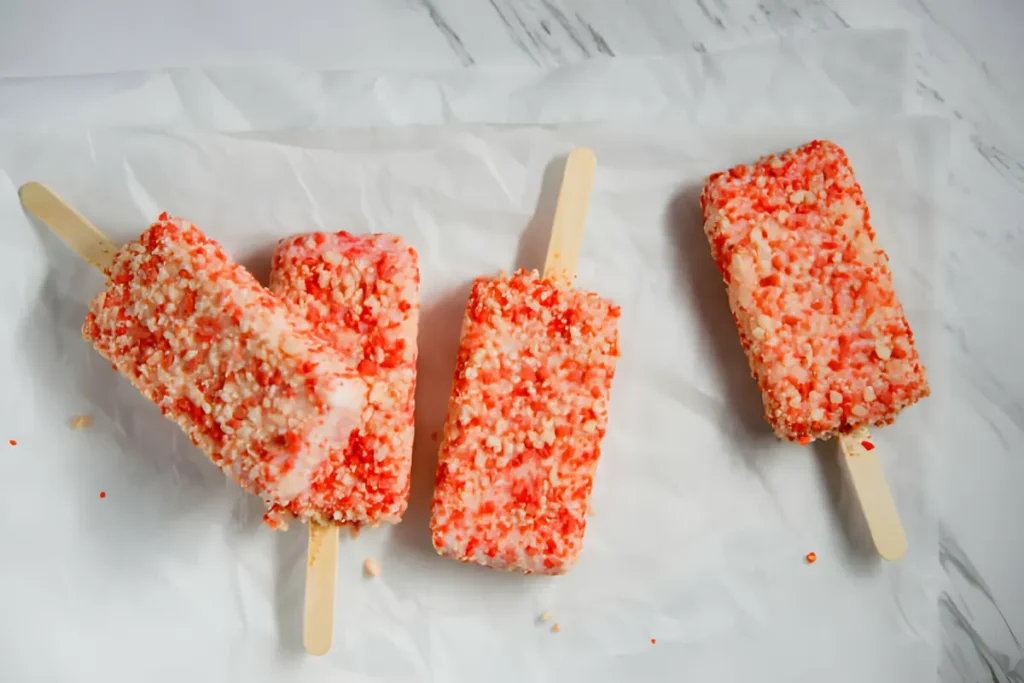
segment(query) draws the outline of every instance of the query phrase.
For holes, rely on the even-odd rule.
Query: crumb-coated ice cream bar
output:
[[[473,285],[464,319],[452,393],[440,451],[431,521],[433,544],[442,555],[497,568],[551,574],[567,572],[581,549],[589,497],[607,423],[610,388],[618,354],[619,307],[594,293],[574,289],[563,281],[540,277],[536,272],[520,271],[510,276],[478,279]]]
[[[220,246],[187,221],[163,215],[137,239],[118,250],[107,271],[108,288],[92,301],[82,335],[169,418],[175,421],[210,459],[245,489],[276,503],[287,503],[307,487],[314,471],[328,458],[332,444],[346,440],[359,423],[365,403],[366,387],[350,366],[338,359],[327,345],[312,335],[308,325],[262,287],[249,272],[229,259]]]
[[[310,487],[286,505],[274,506],[265,517],[269,526],[284,527],[290,518],[325,523],[371,525],[399,522],[408,504],[414,428],[414,404],[419,306],[419,271],[416,251],[399,236],[386,234],[355,235],[342,232],[302,234],[279,241],[273,256],[270,289],[295,313],[304,318],[348,366],[355,367],[368,395],[360,426],[345,440],[331,446],[329,457],[314,472]]]
[[[904,409],[930,393],[908,321],[894,290],[887,255],[876,242],[864,196],[844,151],[833,142],[815,141],[779,155],[766,156],[751,166],[741,165],[708,177],[701,199],[707,237],[728,290],[729,301],[753,375],[762,392],[766,418],[778,436],[801,442],[848,433],[862,426],[889,424]]]

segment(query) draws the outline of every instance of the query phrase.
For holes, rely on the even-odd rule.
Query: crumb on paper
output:
[[[805,559],[808,564],[812,564],[816,561],[817,557],[816,553],[814,552],[809,552],[805,557]]]
[[[549,622],[554,618],[552,612],[545,611],[539,615],[539,619],[543,622]]]
[[[73,415],[70,421],[71,428],[76,430],[92,428],[93,418],[89,415]]]
[[[557,633],[561,631],[560,624],[556,622],[552,625],[551,630],[552,632]]]
[[[98,496],[102,499],[104,499],[106,496],[107,495],[105,491],[101,491]]]
[[[351,539],[355,539],[359,537],[360,531],[360,527],[356,524],[349,524],[348,529],[349,535]]]
[[[8,443],[12,446],[17,446],[18,441],[14,439],[10,439]]]
[[[371,577],[378,577],[380,574],[380,566],[377,561],[372,558],[366,558],[363,566],[365,574]]]
[[[656,638],[651,638],[650,641],[652,645],[657,643]]]

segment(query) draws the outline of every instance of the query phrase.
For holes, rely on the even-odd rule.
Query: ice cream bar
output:
[[[385,234],[353,235],[342,232],[303,234],[280,241],[272,258],[271,291],[308,322],[346,364],[356,368],[369,396],[359,429],[331,448],[329,457],[315,470],[310,487],[286,506],[274,506],[265,519],[273,527],[283,527],[291,516],[306,521],[372,525],[398,522],[407,507],[413,442],[419,287],[418,254],[398,236]]]
[[[902,307],[894,289],[886,253],[877,245],[863,194],[844,151],[833,142],[815,141],[797,149],[711,175],[700,199],[711,251],[727,285],[729,301],[753,375],[762,392],[765,416],[779,437],[801,442],[848,433],[862,426],[890,424],[901,410],[929,394],[929,387]]]
[[[305,489],[314,470],[329,456],[331,445],[347,438],[358,424],[365,402],[366,387],[351,367],[331,353],[326,344],[313,336],[308,324],[271,295],[245,269],[229,260],[220,246],[188,222],[164,214],[138,238],[118,250],[108,269],[108,288],[92,301],[82,335],[168,417],[176,422],[213,462],[245,489],[276,503],[287,503]]]
[[[475,280],[464,319],[452,393],[440,451],[431,521],[433,544],[439,553],[462,561],[531,573],[560,574],[570,569],[581,549],[589,497],[608,418],[609,393],[618,352],[619,307],[593,293],[577,290],[562,280],[540,277],[537,272],[520,271],[510,276]]]

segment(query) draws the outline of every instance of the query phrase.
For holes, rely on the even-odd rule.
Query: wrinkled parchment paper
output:
[[[701,228],[697,196],[706,173],[815,137],[830,137],[846,146],[868,197],[881,242],[891,256],[898,289],[932,374],[940,372],[934,297],[942,237],[936,207],[945,180],[947,128],[938,121],[879,115],[854,123],[781,124],[775,111],[760,126],[728,129],[691,118],[657,124],[365,129],[217,134],[188,126],[149,129],[9,126],[0,130],[0,232],[8,267],[0,270],[7,323],[0,332],[4,384],[0,438],[18,440],[0,459],[0,680],[304,681],[744,680],[755,676],[794,681],[930,681],[935,670],[937,551],[927,472],[934,398],[875,435],[911,542],[907,558],[895,565],[873,559],[833,444],[804,448],[777,443],[767,429]],[[305,536],[301,527],[280,535],[261,527],[259,503],[239,493],[79,337],[86,303],[102,287],[102,278],[22,213],[15,188],[29,179],[46,181],[117,240],[132,238],[163,209],[190,218],[262,277],[275,239],[305,230],[388,230],[404,234],[421,252],[423,306],[413,496],[406,522],[341,543],[335,646],[325,658],[310,658],[300,648]],[[595,148],[599,164],[578,281],[623,305],[621,358],[585,546],[578,566],[565,578],[526,577],[469,567],[435,556],[429,544],[427,513],[440,430],[469,280],[482,273],[541,264],[560,155],[581,143]],[[92,429],[71,430],[68,420],[79,413],[93,416]],[[360,573],[367,556],[383,567],[376,580]],[[550,611],[561,632],[537,619]],[[834,120],[858,110],[835,105]]]
[[[819,134],[845,144],[867,192],[882,243],[890,253],[899,290],[927,358],[935,320],[932,298],[936,260],[933,202],[942,177],[945,127],[930,121],[901,120],[747,135],[613,127],[403,129],[280,134],[272,140],[190,132],[114,131],[4,135],[0,207],[8,266],[0,274],[5,297],[3,426],[18,443],[4,454],[0,530],[3,539],[4,665],[16,674],[43,672],[63,680],[154,669],[157,680],[279,680],[292,673],[336,672],[347,680],[482,680],[570,680],[582,675],[608,681],[669,671],[701,681],[773,671],[790,679],[914,680],[933,669],[935,537],[924,484],[930,405],[916,407],[876,435],[912,547],[903,563],[883,566],[870,555],[831,444],[803,449],[776,442],[767,429],[701,228],[697,196],[704,174]],[[191,218],[245,263],[264,273],[274,239],[301,230],[393,230],[406,236],[421,254],[423,306],[413,501],[406,522],[342,544],[336,646],[324,660],[306,659],[299,649],[304,534],[275,534],[261,527],[259,504],[241,494],[80,338],[79,325],[102,278],[21,213],[15,186],[42,177],[113,237],[127,240],[162,209]],[[441,427],[468,282],[477,274],[541,263],[546,236],[544,177],[557,178],[558,157],[576,144],[594,147],[599,164],[578,281],[623,305],[621,358],[584,552],[575,571],[563,578],[520,577],[460,565],[433,555],[426,525],[436,446],[431,435]],[[380,579],[363,579],[359,567],[367,556],[382,563]],[[92,429],[72,432],[66,425],[73,414],[93,415]],[[563,630],[555,635],[536,616],[552,612]],[[55,639],[61,656],[38,658]],[[802,559],[811,550],[820,558],[812,567]]]
[[[789,123],[815,122],[837,116],[880,115],[903,110],[908,92],[910,41],[906,32],[890,30],[846,30],[742,47],[716,53],[691,53],[647,59],[595,59],[550,70],[486,68],[446,71],[317,71],[287,66],[244,68],[173,69],[64,78],[27,78],[0,80],[0,122],[58,125],[170,126],[187,124],[227,131],[468,122],[543,124],[589,121],[641,121],[662,116],[700,126],[759,125],[779,117]]]

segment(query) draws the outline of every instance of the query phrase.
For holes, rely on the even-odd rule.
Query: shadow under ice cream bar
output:
[[[496,568],[551,574],[563,573],[571,567],[581,549],[590,494],[608,418],[609,393],[618,352],[617,327],[619,308],[596,294],[575,289],[571,285],[578,240],[582,230],[594,161],[590,150],[578,150],[569,157],[558,205],[545,277],[526,271],[495,278],[480,278],[474,283],[465,315],[452,392],[439,459],[431,523],[434,547],[443,555]]]
[[[929,394],[929,388],[904,311],[894,291],[887,255],[876,243],[863,193],[843,150],[832,142],[814,141],[798,149],[712,175],[706,183],[701,200],[711,250],[726,283],[732,310],[753,376],[761,390],[766,418],[778,436],[803,443],[820,438],[840,436],[872,533],[883,556],[881,518],[876,514],[896,514],[878,507],[891,505],[865,426],[891,424],[901,410]],[[892,529],[892,554],[901,555],[902,530]]]
[[[228,259],[219,245],[187,222],[164,215],[137,239],[117,251],[110,241],[45,187],[32,183],[21,189],[24,205],[63,238],[77,252],[107,273],[109,287],[92,301],[82,335],[168,417],[176,422],[216,465],[247,490],[275,503],[286,504],[307,487],[311,475],[329,455],[332,444],[347,437],[359,423],[365,402],[365,384],[296,318],[244,269]]]

